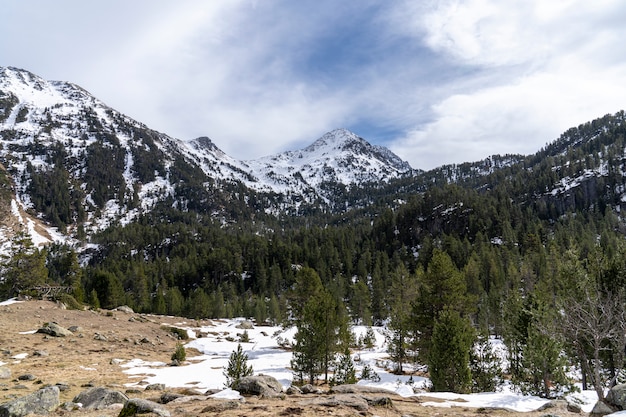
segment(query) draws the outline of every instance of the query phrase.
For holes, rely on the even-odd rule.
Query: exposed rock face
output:
[[[60,405],[59,392],[59,388],[55,386],[51,386],[42,389],[27,396],[19,398],[10,402],[0,405],[0,417],[21,417],[30,414],[47,414],[52,411],[53,411]]]
[[[238,391],[243,395],[258,395],[264,397],[276,397],[282,395],[282,385],[273,377],[266,375],[259,375],[255,376],[250,376],[240,379],[233,387],[234,390]]]
[[[346,384],[344,385],[339,385],[332,388],[330,392],[341,394],[353,393],[358,394],[393,394],[393,392],[389,390],[383,388],[366,386],[355,384]]]
[[[620,384],[612,387],[606,397],[606,402],[616,407],[621,410],[626,409],[626,384]]]
[[[369,408],[368,400],[358,395],[352,394],[339,394],[339,395],[315,397],[311,399],[303,401],[301,404],[305,406],[315,405],[331,407],[345,406],[353,408],[361,412],[367,412]]]
[[[37,330],[37,333],[42,333],[47,334],[54,337],[62,337],[73,336],[73,333],[67,329],[64,328],[56,323],[52,322],[50,323],[45,323],[42,327]]]
[[[117,417],[129,417],[134,416],[138,414],[153,414],[157,415],[161,417],[170,417],[170,412],[166,409],[157,403],[147,400],[134,398],[127,401]]]
[[[589,415],[592,417],[599,417],[614,413],[616,411],[604,402],[600,401],[598,401]]]
[[[126,395],[118,391],[111,390],[103,387],[93,387],[77,395],[73,400],[74,403],[80,403],[86,409],[93,409],[97,410],[104,409],[114,404],[123,404],[129,399]]]

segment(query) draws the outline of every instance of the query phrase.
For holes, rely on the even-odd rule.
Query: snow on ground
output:
[[[288,346],[294,338],[295,328],[284,329],[280,327],[260,326],[245,330],[237,327],[243,319],[214,321],[214,326],[189,329],[190,335],[204,335],[187,342],[185,347],[197,349],[202,355],[187,358],[188,364],[176,367],[168,366],[163,363],[149,363],[136,359],[122,365],[126,368],[124,372],[137,378],[137,382],[128,385],[161,383],[171,387],[187,387],[201,390],[216,389],[224,389],[225,379],[223,373],[231,353],[235,350],[243,334],[247,332],[250,341],[241,344],[256,374],[265,374],[275,377],[285,387],[291,386],[293,375],[289,368],[292,352],[279,346]],[[374,347],[353,352],[358,376],[364,365],[369,364],[380,377],[380,381],[362,381],[358,383],[388,389],[402,396],[424,396],[441,400],[442,402],[424,402],[427,406],[450,407],[456,405],[466,407],[500,407],[523,412],[536,410],[548,401],[534,396],[523,396],[504,386],[501,392],[462,395],[453,393],[439,393],[423,392],[429,385],[429,380],[421,377],[400,376],[392,374],[386,367],[389,363],[386,352],[384,332],[382,328],[375,328],[376,343]],[[585,412],[590,412],[597,399],[594,392],[586,391],[572,396],[570,400],[580,404]],[[226,390],[219,393],[220,398],[239,398],[239,392]],[[365,333],[366,327],[358,326],[353,329],[357,336]]]

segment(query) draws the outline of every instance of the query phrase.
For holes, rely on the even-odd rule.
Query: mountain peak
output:
[[[303,152],[313,152],[321,148],[342,149],[351,143],[358,142],[367,143],[366,141],[359,137],[354,133],[344,128],[339,128],[326,133],[312,144],[305,148]]]

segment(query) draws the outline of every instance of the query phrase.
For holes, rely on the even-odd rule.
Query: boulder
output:
[[[157,415],[161,417],[170,417],[170,412],[160,404],[148,400],[136,398],[128,400],[120,412],[118,417],[129,417],[134,416],[138,414],[153,414]]]
[[[127,306],[123,305],[125,306],[120,306],[115,309],[117,311],[123,312],[129,314],[134,314],[134,310],[128,306]]]
[[[59,391],[58,387],[51,386],[42,389],[27,396],[19,398],[7,403],[0,405],[0,417],[20,417],[25,416],[28,414],[47,414],[58,408],[60,404]]]
[[[301,387],[301,393],[304,394],[323,394],[323,392],[321,389],[314,386],[310,384],[306,384]]]
[[[355,384],[346,384],[344,385],[339,385],[331,388],[331,393],[346,394],[350,393],[355,394],[393,394],[394,392],[390,390],[378,387],[374,387]]]
[[[308,406],[313,405],[331,407],[336,407],[343,406],[353,408],[360,412],[367,412],[369,408],[368,401],[363,397],[353,394],[341,394],[337,395],[317,397],[301,402],[302,405]]]
[[[108,389],[104,387],[93,387],[80,393],[72,400],[75,403],[80,403],[86,409],[93,409],[97,410],[104,409],[114,404],[123,404],[129,399],[126,395],[118,391]]]
[[[255,376],[250,376],[242,378],[232,387],[232,389],[238,391],[243,395],[258,395],[264,397],[274,397],[281,396],[283,387],[275,378],[267,375],[259,375]]]
[[[302,394],[302,393],[301,389],[296,386],[292,385],[293,386],[288,387],[286,391],[287,394],[290,395],[297,395]]]
[[[254,329],[254,326],[252,322],[250,321],[245,320],[236,325],[235,327],[239,329],[250,330],[250,329]]]
[[[626,409],[626,384],[621,384],[613,386],[607,394],[605,399],[607,403],[616,407],[621,410]]]
[[[10,379],[12,375],[11,371],[8,367],[2,366],[0,366],[0,379]]]
[[[53,322],[48,322],[50,323],[45,323],[42,327],[37,330],[37,333],[41,333],[49,335],[55,337],[64,337],[71,336],[74,334],[68,330]]]
[[[160,383],[156,383],[154,384],[150,384],[145,387],[145,390],[148,391],[152,390],[155,391],[164,391],[166,387],[165,384]]]
[[[590,413],[589,416],[594,417],[601,417],[610,414],[614,413],[616,410],[612,408],[609,405],[602,401],[598,401]]]

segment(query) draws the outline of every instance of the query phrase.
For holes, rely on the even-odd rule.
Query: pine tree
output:
[[[333,378],[331,380],[331,385],[353,384],[357,382],[356,373],[353,360],[352,360],[349,348],[345,347],[343,354],[339,358],[335,367],[334,372]]]
[[[297,314],[293,319],[297,328],[294,339],[293,354],[291,365],[297,379],[304,382],[305,376],[311,385],[318,374],[323,374],[328,382],[328,374],[336,353],[340,351],[347,344],[348,336],[346,315],[341,312],[342,306],[337,304],[335,299],[322,285],[319,275],[313,270],[309,268],[304,268],[298,273],[296,286],[291,297],[292,303],[300,301],[303,305],[291,305],[292,312]]]
[[[11,240],[11,254],[8,260],[0,266],[2,271],[3,279],[1,283],[1,290],[3,297],[9,298],[17,296],[20,292],[41,284],[45,283],[48,277],[48,271],[45,264],[46,260],[46,252],[38,249],[34,246],[30,237],[23,233],[19,233]]]
[[[412,276],[404,265],[399,264],[391,277],[392,282],[390,290],[389,301],[391,310],[390,315],[389,329],[390,331],[387,338],[389,355],[396,365],[395,373],[403,374],[403,364],[407,361],[408,355],[408,351],[411,341],[410,332],[412,328],[411,313],[410,307],[416,296],[418,280],[418,275]]]
[[[470,352],[474,339],[474,334],[469,320],[461,317],[457,311],[445,309],[439,316],[435,322],[429,354],[429,370],[433,391],[448,391],[460,393],[466,393],[471,390],[472,378],[470,367]]]
[[[479,335],[470,352],[470,367],[473,383],[473,392],[495,392],[498,387],[503,381],[502,361],[493,351],[488,335]]]
[[[248,359],[248,355],[244,353],[241,344],[238,344],[237,349],[231,353],[227,367],[223,373],[226,378],[225,386],[228,388],[232,388],[241,378],[252,375],[254,371],[252,366],[247,364]]]

